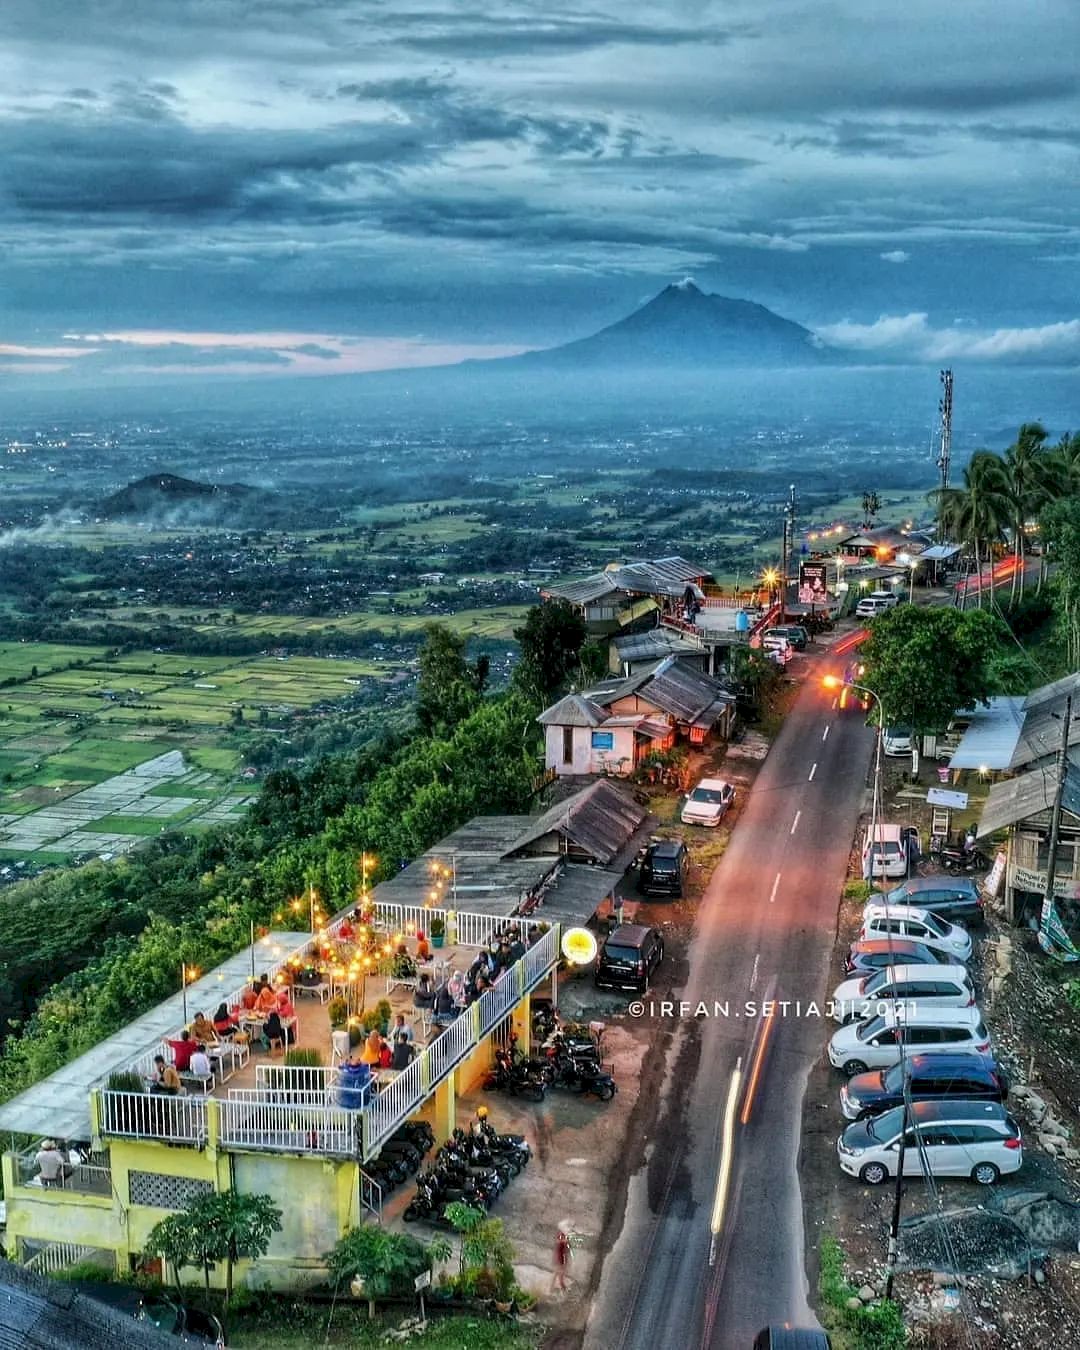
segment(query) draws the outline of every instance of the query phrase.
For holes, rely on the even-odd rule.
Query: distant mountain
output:
[[[500,360],[498,365],[543,370],[626,369],[641,366],[702,370],[718,366],[810,365],[837,359],[840,354],[826,347],[807,329],[755,303],[703,292],[689,279],[667,287],[632,314],[590,336],[560,346]]]
[[[100,502],[97,513],[101,518],[115,520],[135,517],[140,519],[175,516],[183,517],[223,515],[240,504],[246,507],[265,495],[258,489],[242,484],[210,484],[167,473],[144,476]]]

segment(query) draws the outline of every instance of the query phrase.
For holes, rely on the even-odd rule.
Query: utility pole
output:
[[[910,1085],[907,1079],[907,1070],[903,1046],[901,1042],[901,1064],[903,1079],[902,1129],[897,1154],[897,1171],[891,1219],[887,1256],[887,1274],[884,1297],[888,1300],[892,1298],[895,1273],[898,1257],[898,1239],[902,1201],[906,1140],[909,1124]]]
[[[1072,694],[1066,697],[1062,725],[1062,736],[1057,765],[1058,777],[1051,818],[1046,885],[1040,927],[1042,934],[1047,937],[1048,918],[1054,903],[1054,886],[1056,870],[1056,854],[1059,840],[1060,824],[1068,763],[1069,736],[1072,714]]]

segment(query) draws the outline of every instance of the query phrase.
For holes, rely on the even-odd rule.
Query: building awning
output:
[[[937,544],[930,547],[919,555],[920,561],[945,561],[957,555],[960,551],[960,545]]]
[[[1006,827],[1016,825],[1052,810],[1058,783],[1058,769],[1054,766],[1029,772],[993,785],[990,790],[977,831],[979,837],[984,837]],[[1067,767],[1062,803],[1063,811],[1074,817],[1080,817],[1080,769],[1070,763]]]
[[[979,706],[969,714],[963,714],[971,720],[949,762],[949,770],[976,769],[1002,771],[1009,768],[1023,725],[1023,697],[997,696],[990,699],[988,707]]]
[[[646,616],[657,611],[659,607],[657,601],[652,598],[645,598],[636,601],[620,611],[617,617],[620,626],[625,626]]]

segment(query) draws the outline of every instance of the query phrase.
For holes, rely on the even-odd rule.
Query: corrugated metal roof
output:
[[[1005,827],[1016,824],[1052,809],[1058,783],[1057,766],[1047,766],[995,784],[991,787],[978,828],[978,836],[983,837]],[[1071,815],[1080,817],[1080,769],[1070,763],[1067,768],[1062,808]]]
[[[601,779],[543,813],[515,843],[512,853],[517,855],[545,836],[557,831],[604,865],[617,857],[648,816],[646,809],[637,803],[629,793],[608,780]]]
[[[954,770],[984,768],[999,771],[1009,767],[1023,724],[1022,697],[996,696],[990,699],[988,706],[978,706],[971,712],[962,715],[971,720],[949,762],[949,768]]]
[[[927,549],[919,555],[921,560],[930,561],[944,561],[957,555],[960,551],[960,545],[936,544]]]
[[[90,1139],[89,1092],[114,1072],[124,1070],[144,1055],[153,1052],[162,1039],[176,1034],[183,1024],[183,997],[178,992],[68,1064],[0,1106],[0,1128],[14,1132],[83,1140]],[[253,965],[257,972],[272,968],[312,942],[310,933],[276,932],[246,948],[188,986],[186,999],[189,1016],[201,1010],[211,1015],[218,1004],[250,983]]]
[[[633,662],[648,660],[658,660],[670,655],[701,655],[702,649],[699,644],[682,637],[672,630],[660,627],[644,633],[625,635],[614,639],[614,647],[620,661]]]
[[[671,655],[651,667],[644,667],[623,680],[613,680],[587,691],[586,697],[602,706],[609,706],[623,698],[635,695],[681,722],[693,722],[717,702],[724,704],[734,702],[736,697],[723,683]]]
[[[1015,746],[1009,768],[1022,769],[1046,759],[1052,760],[1061,750],[1065,697],[1061,697],[1051,702],[1039,703],[1024,714],[1022,730]],[[1070,747],[1080,744],[1080,721],[1076,720],[1078,708],[1069,726],[1068,743]]]
[[[611,574],[601,572],[581,579],[547,584],[541,587],[541,594],[550,598],[561,598],[576,604],[587,604],[617,591],[621,588]]]
[[[1066,676],[1058,680],[1031,691],[1027,696],[1024,702],[1024,708],[1029,709],[1050,703],[1063,703],[1067,695],[1076,695],[1080,687],[1080,671]]]
[[[540,714],[536,720],[543,725],[595,727],[605,721],[606,714],[603,708],[581,694],[569,694]]]
[[[178,1342],[148,1321],[136,1321],[130,1313],[89,1297],[70,1284],[57,1282],[6,1260],[0,1260],[0,1345],[15,1350],[127,1350],[167,1350]]]

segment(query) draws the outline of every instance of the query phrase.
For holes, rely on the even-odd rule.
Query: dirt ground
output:
[[[1032,1086],[1069,1131],[1074,1145],[1080,1133],[1080,1014],[1066,1006],[1053,971],[1030,938],[991,915],[984,931],[974,933],[976,948],[972,964],[981,1005],[999,1057],[1014,1083]],[[947,1309],[949,1274],[907,1273],[897,1276],[895,1292],[915,1330],[914,1343],[966,1346],[973,1343],[1019,1349],[1080,1346],[1080,1258],[1075,1251],[1052,1252],[1043,1269],[1044,1283],[995,1279],[985,1275],[966,1277],[960,1287],[960,1309]],[[805,1105],[800,1170],[803,1182],[811,1291],[817,1291],[817,1249],[823,1236],[835,1236],[846,1252],[849,1278],[856,1287],[877,1284],[884,1277],[893,1188],[864,1186],[839,1172],[834,1145],[843,1125],[837,1101],[841,1078],[826,1060],[824,1054],[810,1076]],[[999,1192],[1040,1191],[1074,1201],[1080,1198],[1080,1167],[1039,1148],[1034,1127],[1012,1103],[1024,1129],[1025,1159],[1021,1172],[996,1188]],[[830,989],[841,981],[843,955],[858,928],[861,901],[845,901],[840,904]],[[937,1184],[945,1210],[983,1204],[980,1189],[970,1182],[950,1181]],[[905,1186],[903,1216],[934,1212],[934,1201],[923,1181],[912,1180]],[[852,877],[858,877],[858,856],[853,847]]]

